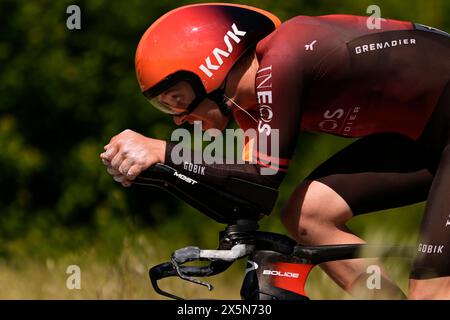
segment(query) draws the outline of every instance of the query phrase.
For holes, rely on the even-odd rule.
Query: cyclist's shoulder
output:
[[[258,46],[262,51],[276,51],[276,53],[290,53],[295,52],[296,49],[303,53],[305,48],[304,45],[309,43],[314,40],[324,40],[330,43],[342,40],[341,33],[342,35],[341,25],[333,22],[332,16],[296,16],[284,22],[273,32],[259,43]]]
[[[260,60],[264,59],[272,61],[276,64],[286,65],[289,69],[289,66],[306,65],[311,64],[314,60],[319,60],[331,51],[340,46],[344,46],[347,40],[339,29],[333,27],[333,24],[326,19],[322,19],[323,16],[297,16],[282,23],[275,31],[258,43],[256,50]]]
[[[312,56],[319,58],[327,53],[341,48],[344,53],[347,44],[354,40],[367,35],[381,33],[388,31],[413,30],[413,22],[388,19],[381,19],[379,28],[373,28],[368,25],[371,23],[370,17],[344,14],[331,14],[333,15],[309,16],[296,16],[282,23],[275,31],[258,43],[257,50],[261,55],[268,54],[280,56],[286,56],[299,58]],[[321,51],[317,50],[320,44]],[[310,47],[306,45],[312,45],[316,47]]]

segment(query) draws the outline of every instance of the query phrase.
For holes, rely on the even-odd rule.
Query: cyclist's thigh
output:
[[[402,206],[426,200],[433,178],[433,174],[429,167],[429,163],[425,156],[423,151],[417,143],[397,134],[386,133],[369,136],[356,141],[333,156],[322,164],[309,175],[307,179],[321,182],[331,188],[345,200],[351,209],[354,215]]]

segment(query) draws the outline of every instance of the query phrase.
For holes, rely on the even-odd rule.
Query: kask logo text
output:
[[[212,54],[218,63],[214,65],[211,61],[211,57],[209,55],[205,60],[205,64],[201,64],[199,67],[204,74],[210,78],[213,76],[213,72],[218,70],[223,65],[224,61],[222,57],[228,58],[233,51],[233,46],[231,40],[233,40],[236,44],[240,44],[241,38],[239,37],[244,37],[247,33],[238,29],[235,23],[231,26],[231,30],[227,31],[224,37],[224,42],[227,48],[226,50],[219,48],[213,48]]]

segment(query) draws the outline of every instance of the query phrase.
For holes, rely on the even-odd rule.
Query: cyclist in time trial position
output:
[[[171,116],[177,125],[187,122],[201,121],[204,130],[212,128],[223,130],[232,117],[243,130],[251,128],[263,136],[271,136],[277,128],[279,136],[278,153],[271,154],[271,147],[261,151],[251,139],[244,146],[245,164],[199,164],[192,173],[193,165],[175,164],[170,157],[175,143],[153,139],[127,129],[112,138],[100,155],[110,174],[124,186],[130,186],[135,176],[156,163],[165,163],[201,181],[219,185],[232,176],[278,188],[288,168],[300,131],[327,133],[350,138],[360,138],[319,166],[295,189],[281,213],[282,222],[289,232],[302,245],[364,243],[345,226],[353,216],[384,209],[402,206],[427,200],[416,257],[411,270],[408,297],[412,299],[450,299],[450,38],[446,32],[410,22],[382,19],[378,29],[367,28],[367,18],[347,15],[299,16],[282,23],[272,14],[254,7],[226,4],[201,4],[182,7],[167,13],[149,27],[140,40],[135,59],[137,76],[141,90],[154,106]],[[366,259],[327,262],[322,267],[333,280],[353,295],[366,285],[367,266],[378,262]],[[402,298],[402,293],[382,270],[381,290],[372,290],[374,297]],[[261,174],[263,168],[274,170],[273,175]]]

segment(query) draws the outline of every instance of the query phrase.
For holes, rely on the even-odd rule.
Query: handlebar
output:
[[[149,271],[149,275],[153,287],[156,292],[167,297],[178,300],[183,300],[182,298],[162,290],[158,287],[158,281],[165,278],[173,276],[177,276],[187,281],[206,286],[210,291],[213,289],[212,285],[194,278],[195,277],[207,277],[216,275],[226,270],[238,259],[248,255],[253,251],[254,246],[242,245],[237,245],[229,250],[202,250],[197,247],[186,247],[175,251],[172,256],[171,262],[166,262],[153,267]],[[209,265],[200,267],[192,266],[183,266],[184,263],[195,261],[204,261],[207,260],[212,261]]]

